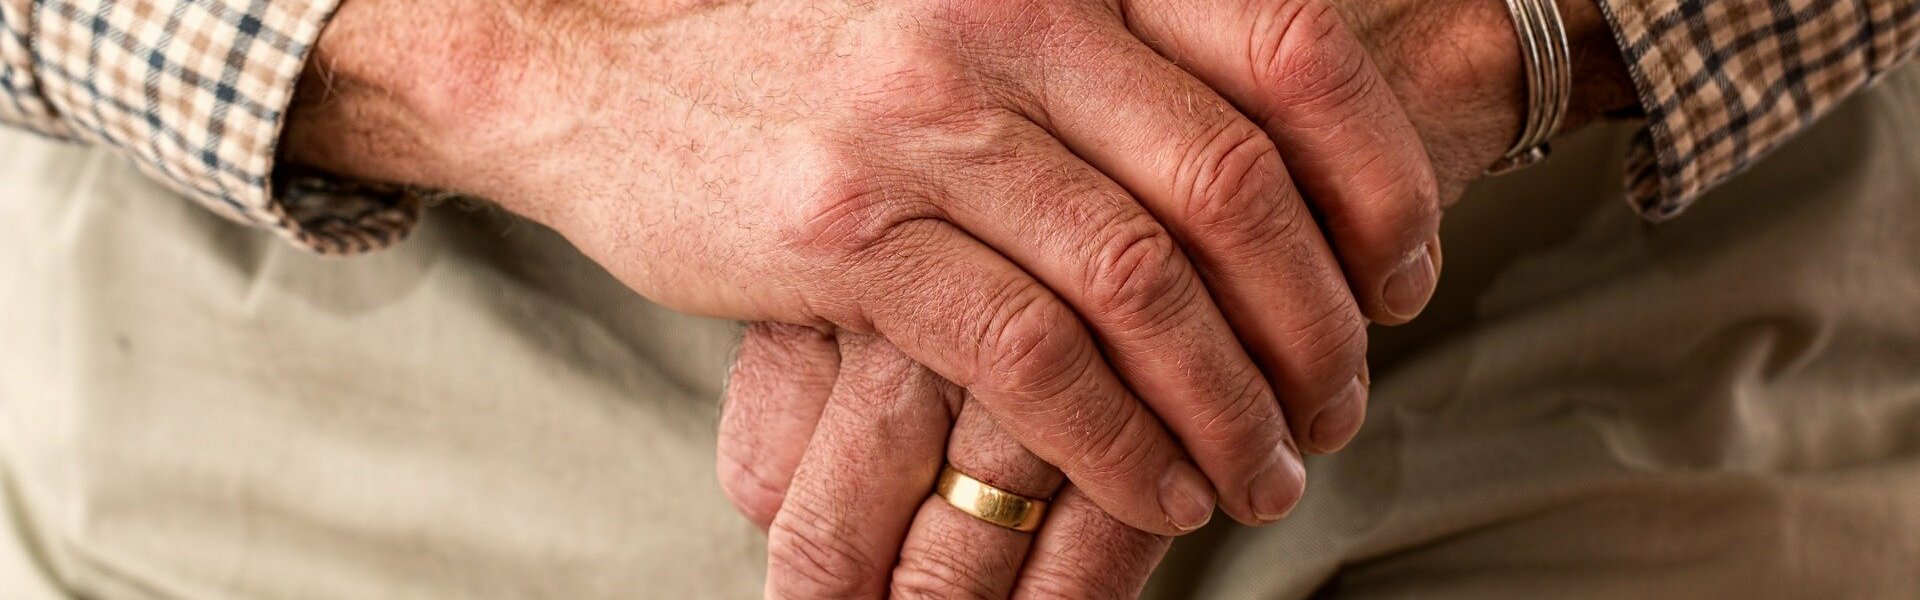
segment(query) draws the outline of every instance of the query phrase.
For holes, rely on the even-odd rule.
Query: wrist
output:
[[[1518,137],[1529,106],[1518,33],[1504,2],[1497,0],[1435,2],[1431,0],[1351,0],[1341,7],[1375,52],[1375,57],[1426,141],[1444,180],[1470,181],[1505,153]],[[1631,107],[1637,101],[1620,52],[1594,0],[1558,0],[1566,23],[1573,64],[1572,105],[1560,131],[1572,131],[1608,112]]]
[[[501,83],[515,78],[522,53],[510,46],[515,37],[506,34],[498,4],[457,0],[344,0],[316,44],[289,109],[280,152],[284,163],[363,181],[409,185],[485,196],[488,186],[476,179],[474,154],[484,148],[479,135],[516,103],[517,90]]]

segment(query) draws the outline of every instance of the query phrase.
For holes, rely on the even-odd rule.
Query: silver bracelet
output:
[[[1519,46],[1527,87],[1528,110],[1519,138],[1500,160],[1487,170],[1488,175],[1498,175],[1536,164],[1545,159],[1549,152],[1547,141],[1559,128],[1569,109],[1572,83],[1570,44],[1562,15],[1554,0],[1506,0],[1519,38]]]

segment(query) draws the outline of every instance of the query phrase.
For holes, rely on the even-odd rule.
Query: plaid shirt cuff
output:
[[[1600,7],[1613,28],[1637,88],[1648,123],[1629,158],[1628,187],[1630,201],[1643,216],[1656,222],[1676,215],[1707,190],[1738,173],[1911,55],[1920,47],[1920,0],[1599,0]]]
[[[234,220],[271,228],[299,245],[324,253],[358,252],[387,245],[401,238],[418,218],[419,195],[401,188],[356,185],[284,173],[275,177],[275,149],[285,114],[307,56],[339,0],[0,0],[0,120],[59,138],[109,147],[132,159],[150,175]]]

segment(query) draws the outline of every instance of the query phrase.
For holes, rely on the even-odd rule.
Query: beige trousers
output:
[[[760,592],[763,538],[724,502],[712,477],[716,403],[735,326],[674,315],[637,298],[542,228],[488,211],[440,207],[404,248],[351,260],[319,259],[189,206],[108,153],[0,133],[0,599],[748,598]],[[1482,186],[1449,215],[1445,286],[1422,322],[1374,334],[1376,397],[1364,433],[1345,453],[1311,461],[1308,499],[1287,522],[1257,531],[1220,523],[1178,544],[1148,593],[1157,598],[1422,597],[1920,598],[1920,70],[1907,68],[1676,222],[1650,228],[1618,201],[1617,164],[1626,130],[1599,128],[1570,141],[1547,167]]]

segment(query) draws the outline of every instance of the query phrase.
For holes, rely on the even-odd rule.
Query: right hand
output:
[[[1243,523],[1271,523],[1294,505],[1305,481],[1293,434],[1324,451],[1350,437],[1365,395],[1364,314],[1392,322],[1412,316],[1432,291],[1432,261],[1411,295],[1385,293],[1394,276],[1433,254],[1438,211],[1433,177],[1419,139],[1360,45],[1319,1],[1221,2],[1200,9],[1180,0],[1013,2],[768,1],[658,8],[634,1],[347,0],[323,37],[285,142],[292,162],[360,179],[411,184],[480,196],[553,227],[642,295],[689,313],[877,333],[941,376],[967,389],[1017,439],[1120,521],[1155,534],[1183,534],[1207,522],[1215,501]],[[1353,240],[1336,259],[1281,160],[1281,146],[1322,215]],[[1339,421],[1335,435],[1310,436],[1317,421]]]
[[[755,324],[748,326],[729,380],[720,429],[718,465],[722,487],[745,516],[769,531],[769,589],[776,595],[839,597],[1067,597],[1118,598],[1135,596],[1166,549],[1169,539],[1131,529],[1101,513],[1049,468],[1010,439],[965,393],[932,376],[880,340],[791,326]],[[1381,64],[1427,144],[1446,204],[1501,154],[1516,133],[1526,104],[1515,39],[1503,6],[1493,3],[1416,0],[1354,0],[1339,4]],[[1566,127],[1575,129],[1604,111],[1632,105],[1633,89],[1596,6],[1573,2],[1566,13],[1578,57],[1580,99]],[[1013,532],[968,516],[927,493],[940,462],[1014,493],[1055,500],[1049,517],[1033,535]]]

